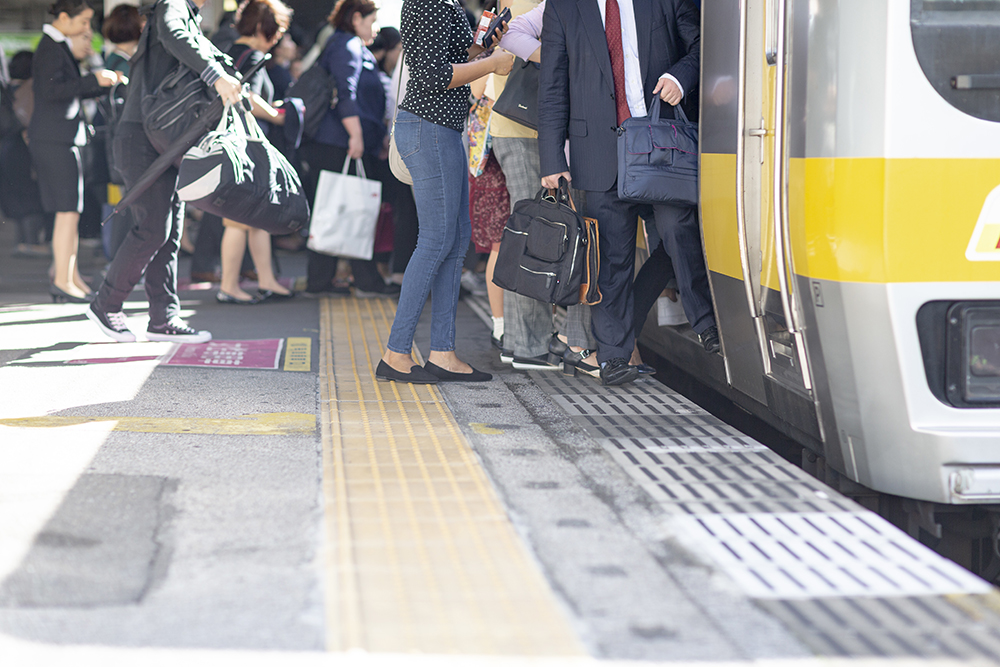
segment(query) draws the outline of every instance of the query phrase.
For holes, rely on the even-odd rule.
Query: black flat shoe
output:
[[[296,293],[293,291],[286,294],[275,292],[271,290],[259,290],[256,298],[260,302],[268,300],[276,301],[287,300],[294,298]]]
[[[424,369],[434,376],[440,381],[445,382],[483,382],[490,381],[493,377],[491,374],[473,369],[471,373],[455,373],[442,368],[429,361],[425,363]]]
[[[248,299],[240,299],[229,294],[225,293],[220,290],[216,295],[216,299],[219,303],[245,305],[253,305],[259,303],[260,299],[255,297]]]
[[[54,303],[77,303],[79,304],[92,302],[94,298],[94,294],[92,291],[83,297],[78,297],[66,292],[53,284],[49,287],[49,291]]]
[[[634,366],[638,371],[640,375],[652,375],[656,373],[656,369],[648,364],[643,363],[641,364],[637,364]]]
[[[383,382],[394,381],[415,384],[436,384],[439,378],[429,372],[422,367],[414,364],[409,373],[404,373],[396,370],[387,364],[384,360],[380,360],[375,372],[376,379]]]

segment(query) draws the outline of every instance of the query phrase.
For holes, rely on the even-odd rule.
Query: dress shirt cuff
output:
[[[683,86],[676,77],[668,73],[664,73],[659,77],[661,80],[665,78],[669,79],[677,85],[681,93],[682,98],[684,97],[685,91]]]
[[[212,86],[221,77],[224,72],[223,67],[218,63],[213,61],[209,63],[200,75],[200,77],[207,85]]]

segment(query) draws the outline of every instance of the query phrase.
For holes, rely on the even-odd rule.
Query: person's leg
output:
[[[467,168],[463,166],[450,174],[451,180],[463,182],[455,184],[459,197],[446,184],[445,169],[454,169],[453,161],[444,159],[452,153],[444,148],[450,133],[461,144],[461,133],[434,124],[400,109],[396,122],[396,139],[401,155],[414,179],[413,190],[419,221],[418,242],[406,271],[396,312],[383,361],[395,370],[404,373],[410,372],[414,364],[411,355],[413,335],[433,284],[435,289],[433,311],[444,310],[445,301],[457,301],[461,265],[471,234],[467,210]],[[432,346],[448,347],[447,341],[442,341],[444,324],[435,321],[432,326]],[[459,203],[455,199],[464,199],[466,214],[464,235],[457,227]],[[447,200],[451,200],[450,217],[446,208]],[[444,266],[446,258],[450,258],[450,266]],[[464,148],[460,152],[464,159]],[[450,327],[453,335],[453,322]]]
[[[512,292],[504,294],[504,348],[511,351],[518,358],[529,359],[547,355],[549,342],[553,331],[552,306]],[[527,138],[508,138],[494,137],[492,149],[504,173],[512,210],[516,202],[534,197],[540,188],[540,177],[537,139]]]
[[[716,324],[702,245],[697,209],[693,207],[678,207],[658,204],[654,209],[654,221],[663,241],[667,253],[672,261],[685,314],[694,331],[700,335]]]
[[[260,290],[286,296],[291,293],[286,287],[278,282],[273,269],[272,258],[272,236],[264,230],[258,229],[250,229],[248,233],[249,237],[249,248],[258,276],[258,285]]]
[[[224,229],[221,217],[213,214],[203,213],[198,229],[195,241],[195,248],[190,267],[190,277],[193,282],[212,282],[217,279],[216,270],[221,254],[221,243]]]
[[[615,190],[605,192],[587,192],[587,214],[597,219],[600,226],[600,242],[601,264],[598,282],[602,295],[602,301],[591,309],[594,335],[598,342],[598,361],[602,364],[613,359],[630,359],[634,347],[632,282],[634,274],[635,245],[638,215],[638,207],[619,200]]]
[[[94,309],[104,312],[120,312],[123,304],[152,261],[168,242],[175,230],[175,216],[180,205],[174,196],[177,173],[175,168],[169,168],[148,187],[131,206],[133,219],[136,223],[126,236],[110,265],[94,302]],[[159,155],[147,140],[141,125],[129,123],[120,125],[115,142],[116,163],[130,188]],[[164,264],[159,279],[165,280],[169,270]],[[169,251],[160,258],[161,263],[170,264]],[[169,304],[160,307],[162,318],[162,311],[171,309]],[[175,291],[170,301],[177,299]],[[169,286],[163,286],[162,290],[169,290]],[[179,240],[179,228],[176,235]]]
[[[54,271],[53,280],[53,286],[75,297],[83,297],[89,292],[89,288],[80,287],[77,280],[78,231],[79,213],[72,211],[61,211],[56,214],[52,242],[53,266]]]
[[[185,205],[172,191],[167,224],[168,233],[165,240],[146,268],[144,285],[149,307],[149,327],[163,326],[175,319],[179,314],[180,306],[177,288],[177,272],[180,243],[185,215]]]
[[[500,243],[496,243],[492,245],[487,263],[486,273],[488,297],[493,318],[503,318],[503,308],[504,290],[493,283],[493,279],[496,263],[500,248]]]
[[[315,193],[321,170],[340,172],[347,154],[346,148],[309,142],[301,148],[302,159],[309,164],[309,182],[307,191]],[[338,258],[313,251],[307,249],[307,282],[306,291],[319,293],[330,290],[337,270]]]
[[[240,287],[240,281],[243,258],[247,247],[248,239],[248,230],[240,226],[232,225],[230,221],[226,220],[222,238],[220,255],[221,275],[219,290],[223,297],[227,296],[239,300],[249,302],[254,300],[253,296]],[[260,267],[255,256],[255,264],[260,274]],[[254,250],[251,246],[251,255]]]
[[[637,337],[641,332],[651,309],[666,286],[674,276],[673,262],[661,242],[651,253],[649,257],[639,270],[633,283],[634,307],[634,330]]]

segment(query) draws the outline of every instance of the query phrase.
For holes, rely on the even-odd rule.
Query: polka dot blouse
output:
[[[456,0],[404,0],[401,15],[401,35],[409,77],[405,97],[399,107],[430,122],[462,132],[468,113],[468,102],[470,90],[468,85],[448,89],[453,73],[452,65],[467,62],[467,50],[473,41],[472,31],[464,10]]]

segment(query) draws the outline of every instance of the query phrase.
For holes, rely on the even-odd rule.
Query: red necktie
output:
[[[606,36],[612,68],[617,116],[617,122],[619,126],[627,119],[631,117],[626,95],[623,50],[620,13],[617,0],[606,0],[606,13],[605,20]]]

